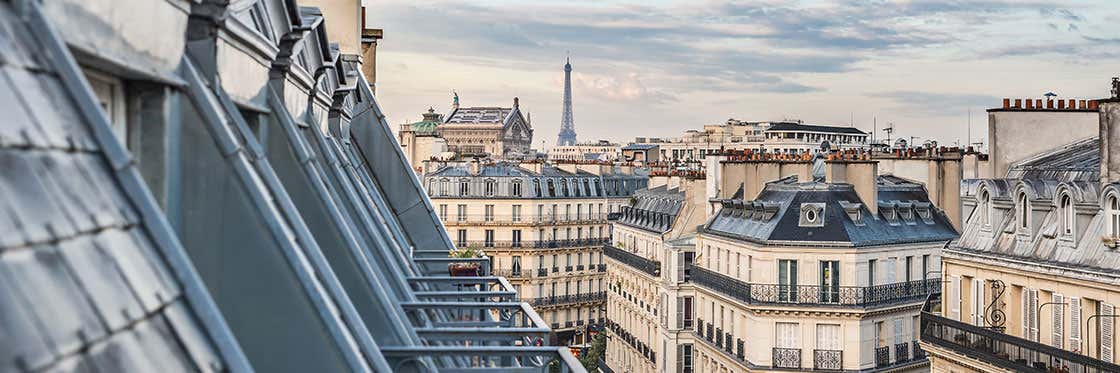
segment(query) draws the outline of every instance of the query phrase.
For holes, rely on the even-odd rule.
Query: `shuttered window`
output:
[[[971,316],[974,325],[981,326],[985,326],[984,310],[986,306],[984,279],[974,279],[971,282]]]
[[[1039,340],[1039,317],[1037,313],[1038,309],[1038,289],[1030,289],[1030,308],[1029,312],[1031,321],[1030,328],[1030,340],[1038,342]]]
[[[1064,348],[1064,337],[1065,323],[1063,310],[1064,308],[1064,298],[1062,294],[1054,293],[1051,300],[1056,304],[1051,305],[1052,330],[1051,345],[1059,349]]]
[[[1115,314],[1115,310],[1113,305],[1106,303],[1101,303],[1101,311],[1102,317],[1100,317],[1101,333],[1100,342],[1101,340],[1100,357],[1103,361],[1114,362],[1114,348],[1115,318],[1111,316]]]
[[[950,318],[959,321],[961,320],[961,278],[958,276],[950,276],[949,293]]]
[[[1082,325],[1081,320],[1082,307],[1080,298],[1074,297],[1068,298],[1070,318],[1069,339],[1070,350],[1079,353],[1083,350],[1081,346],[1082,340],[1082,333],[1081,329]]]

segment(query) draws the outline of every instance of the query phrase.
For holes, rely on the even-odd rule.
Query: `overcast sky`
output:
[[[476,1],[366,0],[369,26],[383,28],[385,37],[378,46],[378,97],[393,125],[417,120],[430,105],[443,114],[449,111],[452,89],[458,92],[463,106],[511,106],[514,95],[519,97],[522,109],[531,113],[535,147],[555,144],[561,116],[564,58],[570,53],[573,69],[574,119],[579,140],[607,139],[626,142],[637,136],[678,136],[682,131],[735,118],[743,120],[800,119],[813,124],[848,125],[871,131],[874,117],[880,129],[893,122],[897,135],[939,139],[943,145],[967,141],[968,109],[972,109],[972,142],[986,138],[986,109],[1000,105],[1001,97],[1040,97],[1048,91],[1069,98],[1099,98],[1108,95],[1110,77],[1120,74],[1120,1],[1010,1],[988,0],[928,1],[641,1]]]

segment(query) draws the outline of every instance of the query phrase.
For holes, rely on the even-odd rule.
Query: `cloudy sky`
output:
[[[532,117],[535,146],[555,144],[561,113],[564,59],[570,53],[573,69],[574,120],[580,140],[607,139],[632,142],[634,136],[675,136],[683,131],[732,118],[747,120],[801,119],[810,124],[854,125],[869,132],[877,119],[879,129],[893,122],[897,135],[938,139],[943,145],[967,141],[968,111],[972,109],[972,142],[985,140],[986,109],[1000,104],[1001,97],[1039,97],[1049,91],[1068,98],[1098,98],[1108,95],[1110,77],[1120,74],[1120,1],[1041,1],[961,0],[939,1],[577,1],[477,1],[366,0],[369,26],[385,29],[378,51],[378,97],[392,124],[416,121],[430,105],[443,114],[449,110],[452,89],[458,92],[463,106],[510,106],[515,95]]]

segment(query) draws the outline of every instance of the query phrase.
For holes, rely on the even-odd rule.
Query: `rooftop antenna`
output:
[[[891,143],[892,145],[891,138],[891,134],[892,134],[894,130],[893,126],[893,122],[889,122],[887,127],[883,130],[887,135],[887,144],[889,147]]]

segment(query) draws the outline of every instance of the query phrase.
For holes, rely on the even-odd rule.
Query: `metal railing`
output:
[[[655,277],[660,277],[661,262],[644,258],[638,255],[608,244],[604,246],[604,255],[620,262],[635,269]]]
[[[774,368],[801,369],[801,349],[797,348],[782,348],[774,347],[772,350],[772,362]]]
[[[904,342],[902,343],[895,344],[895,364],[899,364],[910,361],[910,349],[909,342]]]
[[[1022,372],[1046,372],[1050,371],[1091,373],[1120,372],[1120,365],[1115,364],[1077,353],[1006,334],[989,329],[942,317],[931,312],[932,306],[941,302],[938,296],[930,296],[923,308],[921,315],[921,340],[925,342],[1004,369]]]
[[[890,346],[883,346],[881,347],[876,347],[874,351],[875,355],[875,367],[886,367],[890,365]]]
[[[917,360],[926,359],[926,353],[921,347],[918,341],[912,341],[911,343],[913,359]]]
[[[590,214],[584,213],[579,216],[573,213],[569,216],[560,215],[554,216],[549,215],[541,216],[529,215],[495,214],[491,215],[481,214],[477,214],[457,215],[452,212],[440,217],[445,226],[466,225],[552,225],[575,224],[603,224],[608,222],[606,213],[598,214]]]
[[[862,287],[846,286],[786,285],[747,283],[698,266],[693,266],[690,279],[696,284],[731,297],[749,304],[779,304],[825,306],[843,306],[866,307],[883,306],[907,302],[919,302],[928,295],[940,291],[940,279],[922,280]]]
[[[551,240],[468,240],[464,241],[456,240],[455,243],[457,247],[462,248],[472,247],[477,248],[529,249],[565,248],[574,247],[596,247],[610,242],[610,237],[604,238],[557,239]]]
[[[814,363],[814,369],[819,370],[843,370],[843,350],[830,350],[816,349],[813,351]]]
[[[561,305],[605,301],[606,297],[606,291],[600,291],[600,292],[576,294],[542,297],[528,299],[527,302],[534,307],[539,307]]]

